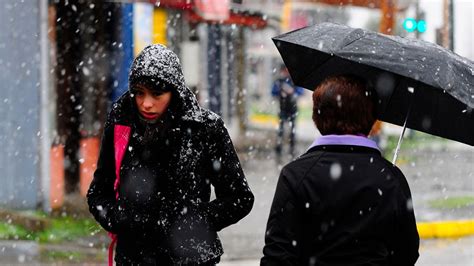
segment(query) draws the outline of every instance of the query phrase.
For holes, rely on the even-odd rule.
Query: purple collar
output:
[[[350,135],[323,135],[316,139],[311,145],[308,149],[308,150],[316,146],[329,145],[343,145],[362,146],[371,148],[379,150],[379,149],[376,143],[372,140],[364,136]]]

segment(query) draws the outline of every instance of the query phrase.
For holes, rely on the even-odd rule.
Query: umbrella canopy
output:
[[[407,127],[474,146],[474,66],[473,62],[435,44],[415,39],[407,39],[331,23],[323,23],[283,34],[272,38],[286,65],[295,84],[313,91],[318,84],[328,76],[339,74],[353,74],[367,79],[375,88],[379,98],[378,119],[402,126],[406,123]]]

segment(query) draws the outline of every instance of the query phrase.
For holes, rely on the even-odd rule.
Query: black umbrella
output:
[[[473,62],[437,45],[419,40],[386,35],[374,32],[331,23],[324,23],[283,34],[273,39],[295,84],[313,91],[325,77],[337,74],[354,74],[365,78],[374,85],[379,96],[378,119],[471,145],[474,145],[474,66]]]

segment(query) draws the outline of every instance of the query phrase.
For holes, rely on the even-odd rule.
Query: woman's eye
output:
[[[157,92],[153,92],[152,96],[153,95],[155,97],[159,97],[164,93]]]

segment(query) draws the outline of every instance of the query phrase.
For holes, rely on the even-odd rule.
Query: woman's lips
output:
[[[154,119],[158,117],[158,114],[154,113],[141,112],[142,116],[147,119]]]

